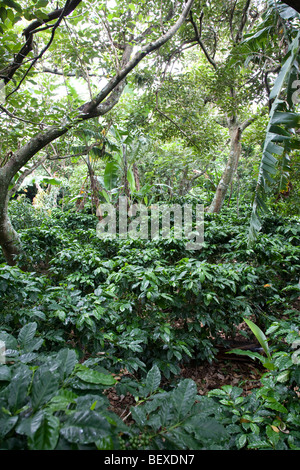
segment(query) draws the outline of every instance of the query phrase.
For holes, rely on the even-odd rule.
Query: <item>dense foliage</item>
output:
[[[182,240],[100,240],[96,235],[97,217],[87,213],[65,212],[55,209],[51,215],[21,231],[25,255],[18,266],[12,267],[2,264],[0,270],[0,287],[2,299],[1,336],[7,347],[6,363],[0,366],[1,388],[1,448],[40,449],[75,449],[79,448],[118,449],[238,449],[244,447],[251,449],[293,449],[299,447],[299,403],[297,392],[300,380],[296,345],[299,340],[299,312],[292,307],[299,296],[299,220],[272,216],[265,219],[264,228],[254,250],[247,247],[247,217],[237,217],[232,211],[219,215],[207,216],[205,226],[205,246],[198,252],[188,253]],[[244,319],[252,317],[266,333],[270,342],[272,368],[262,376],[262,386],[250,395],[244,397],[242,388],[229,386],[210,392],[208,396],[198,396],[196,384],[190,379],[180,380],[180,365],[192,359],[198,361],[213,360],[220,344],[226,344]],[[114,386],[119,394],[133,393],[137,403],[131,410],[133,424],[128,426],[110,410],[105,392]],[[251,340],[251,331],[244,330]]]
[[[135,2],[128,0],[2,0],[0,8],[0,449],[7,450],[260,450],[300,450],[299,409],[300,194],[299,189],[300,13],[295,1],[265,0],[203,1],[193,0],[155,0]],[[141,204],[149,216],[162,205],[181,207],[188,203],[195,217],[200,204],[204,209],[204,242],[201,249],[191,248],[175,232],[176,215],[172,212],[168,237],[97,237],[97,227],[110,206],[120,222],[120,195],[128,199],[127,223],[137,224],[134,204]],[[191,366],[219,364],[221,350],[229,363],[236,357],[255,367],[261,381],[246,392],[243,381],[203,391],[194,377],[183,375]],[[131,406],[126,416],[113,404],[112,396],[120,403],[128,397]],[[245,349],[230,346],[237,340],[244,340]]]

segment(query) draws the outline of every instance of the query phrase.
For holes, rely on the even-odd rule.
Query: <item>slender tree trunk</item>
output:
[[[16,258],[19,254],[21,249],[21,245],[19,236],[13,227],[10,221],[8,214],[8,207],[9,195],[7,182],[5,180],[5,172],[0,173],[0,244],[2,248],[4,257],[9,265],[13,265],[16,264]]]
[[[97,209],[99,205],[99,193],[101,189],[97,178],[95,174],[95,172],[92,166],[89,155],[87,155],[86,162],[88,169],[91,187],[91,207],[92,213],[96,212]]]
[[[241,128],[235,123],[229,130],[230,133],[231,145],[229,157],[224,171],[221,179],[218,185],[212,202],[209,207],[207,211],[211,213],[219,213],[221,209],[226,196],[227,191],[231,184],[233,180],[237,167],[241,152],[241,145],[240,141],[241,135]]]
[[[140,185],[139,174],[138,169],[136,163],[134,163],[133,166],[133,170],[135,182],[136,191],[140,191]]]

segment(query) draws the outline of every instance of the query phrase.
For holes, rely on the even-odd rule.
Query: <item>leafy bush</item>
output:
[[[2,448],[43,449],[65,448],[150,449],[234,449],[244,448],[289,449],[299,447],[297,389],[299,385],[298,353],[293,348],[299,338],[298,321],[292,306],[299,298],[299,224],[297,220],[267,220],[255,246],[248,247],[245,220],[232,214],[207,216],[205,245],[201,251],[188,253],[182,240],[98,240],[94,229],[97,219],[92,215],[54,210],[50,218],[21,232],[24,250],[18,265],[29,270],[0,265],[1,326],[0,340],[5,341],[8,350],[7,363],[0,366],[1,444]],[[234,337],[241,323],[251,317],[270,335],[270,363],[273,367],[262,378],[262,386],[247,397],[239,386],[212,391],[207,397],[199,396],[194,381],[179,379],[181,365],[192,361],[214,361],[219,346]],[[114,385],[120,394],[132,393],[137,401],[131,412],[132,424],[128,427],[115,415],[111,414],[105,390]],[[118,374],[122,378],[116,385],[110,374]],[[132,374],[130,379],[121,375],[124,368]],[[253,359],[260,359],[259,353],[251,353]]]
[[[243,390],[237,387],[225,386],[218,390],[214,390],[208,393],[208,397],[215,397],[222,408],[222,417],[221,421],[234,439],[236,448],[241,448],[267,450],[277,450],[300,449],[299,414],[300,409],[299,398],[300,373],[299,360],[299,349],[300,342],[299,327],[289,321],[273,323],[266,333],[280,338],[283,342],[277,343],[277,346],[285,345],[280,350],[269,352],[267,361],[257,353],[241,351],[239,353],[245,353],[251,357],[260,359],[270,371],[263,375],[261,379],[261,387],[252,394],[246,397],[242,396]]]
[[[42,350],[43,338],[37,335],[37,323],[33,322],[25,325],[20,331],[17,338],[6,332],[0,332],[0,337],[6,346],[6,358],[7,364],[0,365],[0,445],[1,449],[29,449],[40,450],[94,448],[111,448],[118,447],[118,435],[120,431],[127,432],[126,428],[118,417],[108,411],[108,401],[102,392],[108,387],[114,385],[115,379],[105,370],[98,365],[96,360],[79,364],[75,351],[71,349],[62,349],[57,353],[49,353]]]

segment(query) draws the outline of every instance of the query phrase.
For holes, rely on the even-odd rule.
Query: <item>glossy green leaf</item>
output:
[[[58,417],[45,413],[44,413],[39,426],[29,441],[31,450],[55,450],[59,437],[60,425],[60,421]]]
[[[177,387],[174,391],[172,395],[172,401],[174,405],[176,414],[179,419],[183,419],[191,409],[194,404],[196,398],[197,392],[197,388],[195,382],[189,379],[184,379],[186,380],[181,381]]]
[[[149,395],[153,394],[158,388],[160,384],[161,380],[161,374],[159,369],[155,364],[149,372],[148,372],[145,385],[146,385],[146,390]]]
[[[80,371],[76,372],[76,376],[85,382],[93,384],[105,385],[110,386],[115,385],[116,381],[113,376],[109,374],[105,374],[82,366]]]
[[[32,402],[33,409],[36,410],[49,401],[56,393],[59,387],[59,383],[57,377],[51,372],[43,369],[39,369],[34,375],[32,386],[32,390],[31,394]]]
[[[100,415],[95,411],[88,410],[84,411],[76,412],[69,417],[64,425],[61,430],[61,434],[70,442],[80,444],[86,444],[96,442],[102,439],[106,438],[110,436],[110,426],[106,419]]]

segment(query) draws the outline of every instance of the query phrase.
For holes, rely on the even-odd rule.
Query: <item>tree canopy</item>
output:
[[[165,463],[193,464],[194,450],[296,450],[300,448],[299,427],[300,152],[299,130],[300,76],[300,9],[297,1],[261,0],[46,0],[0,0],[0,446],[0,450],[103,450],[99,462],[135,465],[137,457],[122,457],[122,451],[146,450],[166,459]]]

